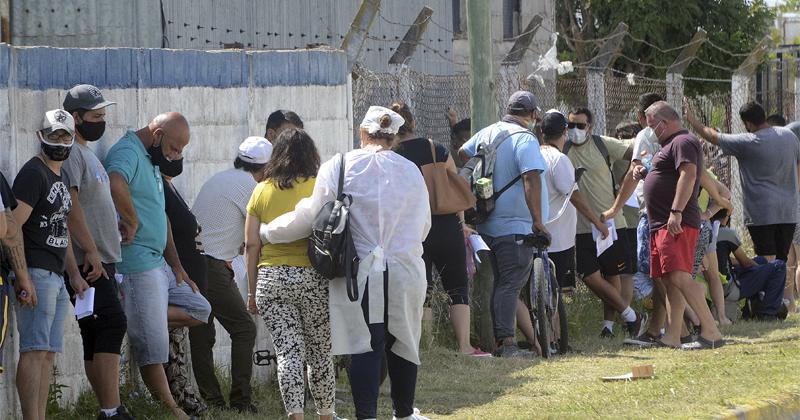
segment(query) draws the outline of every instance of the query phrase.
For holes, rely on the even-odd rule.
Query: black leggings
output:
[[[432,216],[432,225],[427,238],[423,243],[424,252],[423,257],[426,267],[426,274],[430,292],[432,281],[432,271],[434,264],[439,271],[443,286],[453,304],[469,304],[469,293],[468,278],[466,268],[466,251],[462,227],[456,214]]]

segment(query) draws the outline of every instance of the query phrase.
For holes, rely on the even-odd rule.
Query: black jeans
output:
[[[371,347],[376,350],[351,356],[350,381],[357,419],[377,418],[377,403],[381,378],[381,367],[384,354],[387,359],[388,373],[391,386],[391,393],[394,415],[398,417],[405,417],[413,414],[413,408],[418,366],[393,353],[390,349],[395,339],[385,328],[386,324],[369,324],[371,336]]]
[[[357,419],[364,419],[377,418],[377,403],[381,381],[381,368],[384,356],[386,357],[391,389],[394,417],[406,417],[412,415],[418,367],[417,365],[393,353],[391,348],[397,339],[387,331],[388,317],[384,312],[384,323],[369,324],[372,351],[351,356],[350,381]],[[385,308],[388,307],[388,271],[384,271],[384,298]],[[365,312],[365,320],[369,306],[367,285],[363,293],[362,308]]]

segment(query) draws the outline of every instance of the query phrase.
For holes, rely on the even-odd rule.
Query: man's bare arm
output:
[[[123,176],[115,172],[111,172],[109,175],[112,197],[115,207],[120,218],[120,229],[122,236],[122,240],[124,244],[131,244],[138,228],[138,217],[133,202],[128,185]]]

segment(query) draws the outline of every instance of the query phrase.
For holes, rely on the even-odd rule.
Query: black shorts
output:
[[[626,264],[626,258],[623,252],[627,245],[625,235],[621,230],[617,230],[618,240],[609,248],[598,257],[596,251],[596,243],[593,239],[591,233],[576,235],[576,260],[577,272],[582,279],[599,270],[603,276],[613,276],[624,272]]]
[[[624,241],[623,252],[625,263],[625,268],[620,274],[628,274],[632,275],[636,273],[638,265],[637,246],[637,227],[627,228],[618,230],[618,234],[621,239],[624,234]]]
[[[101,277],[88,285],[95,288],[95,303],[93,315],[78,320],[84,353],[84,360],[93,360],[94,353],[105,353],[120,354],[122,342],[127,328],[127,320],[119,300],[117,284],[115,277],[115,268],[113,264],[102,264],[109,277]],[[74,305],[74,293],[67,280],[67,288]],[[88,273],[82,272],[85,277]]]
[[[574,288],[576,284],[576,277],[575,268],[576,264],[575,259],[575,247],[568,248],[570,249],[557,252],[548,252],[548,256],[555,266],[556,276],[560,288]]]
[[[466,269],[466,251],[462,227],[456,214],[432,216],[432,222],[430,231],[423,245],[424,252],[422,256],[426,267],[426,275],[428,283],[428,298],[432,289],[433,269],[437,270],[444,289],[449,296],[452,304],[469,304],[469,281]]]
[[[774,224],[770,225],[746,226],[752,239],[756,255],[760,256],[775,255],[776,259],[786,261],[793,238],[795,228],[795,224]]]

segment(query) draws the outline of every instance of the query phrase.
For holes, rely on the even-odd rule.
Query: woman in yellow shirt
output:
[[[320,157],[313,141],[304,130],[292,128],[282,132],[275,141],[271,157],[265,169],[265,180],[257,185],[247,206],[245,234],[248,284],[249,288],[248,308],[251,313],[259,313],[263,318],[273,338],[277,356],[279,384],[284,404],[290,419],[302,419],[304,411],[304,370],[307,364],[309,368],[309,384],[320,419],[331,419],[334,408],[335,382],[331,345],[329,306],[329,282],[313,269],[307,255],[307,239],[281,244],[262,243],[259,237],[259,226],[295,209],[295,205],[302,199],[311,196],[320,164]]]

